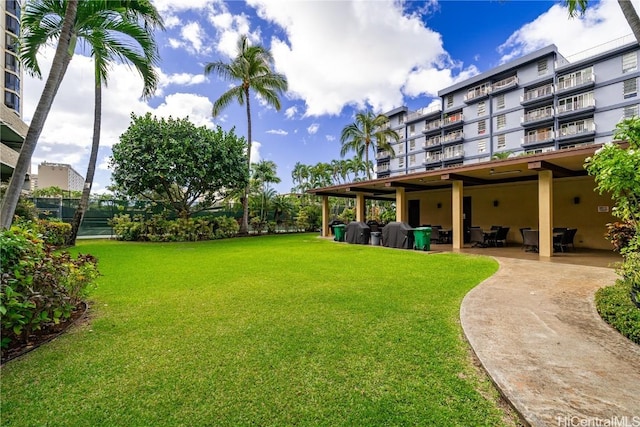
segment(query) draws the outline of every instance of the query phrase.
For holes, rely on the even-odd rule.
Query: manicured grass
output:
[[[459,306],[465,293],[498,269],[491,259],[453,254],[434,254],[337,243],[310,235],[291,235],[192,243],[146,244],[105,241],[80,241],[77,251],[97,255],[102,276],[92,296],[91,322],[2,368],[2,425],[101,426],[237,426],[241,425],[476,426],[505,425],[504,416],[496,405],[496,391],[473,368],[458,320]]]

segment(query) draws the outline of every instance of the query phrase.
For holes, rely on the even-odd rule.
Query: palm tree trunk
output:
[[[21,148],[19,156],[0,209],[0,228],[5,229],[10,228],[23,185],[30,165],[32,156],[59,87],[72,57],[74,44],[72,40],[74,36],[72,30],[76,15],[78,0],[68,0],[64,21],[52,65],[46,83],[35,111],[26,136]]]
[[[250,172],[251,161],[250,154],[251,156],[252,138],[251,123],[250,100],[250,96],[248,87],[246,87],[245,90],[246,107],[247,115],[248,128],[247,135],[248,139],[247,144],[247,170],[249,174]],[[243,207],[243,215],[242,220],[239,231],[239,234],[244,235],[248,235],[248,198],[250,190],[250,182],[248,181],[246,186],[245,186],[242,203]]]
[[[100,143],[101,121],[101,81],[97,70],[96,70],[94,94],[94,124],[93,131],[92,146],[80,203],[75,212],[71,225],[72,227],[70,235],[66,243],[69,246],[74,246],[77,238],[78,231],[88,206],[97,160],[98,151]]]
[[[369,162],[369,156],[368,152],[369,148],[369,142],[365,143],[365,161],[367,173],[367,176],[368,180],[371,180],[371,172],[369,166],[368,168]]]
[[[636,41],[640,42],[640,19],[631,1],[629,0],[618,0],[618,3],[635,37]]]

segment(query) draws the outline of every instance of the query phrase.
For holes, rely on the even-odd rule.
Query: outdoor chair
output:
[[[437,227],[431,227],[431,231],[430,240],[432,242],[441,243],[440,229]]]
[[[570,247],[575,251],[574,240],[577,229],[575,228],[569,228],[564,231],[559,240],[557,244],[554,242],[554,247],[562,252],[566,250],[568,251]]]
[[[486,235],[481,228],[477,227],[472,227],[468,230],[470,230],[470,241],[473,245],[471,246],[476,247],[486,247],[487,245],[486,239]]]
[[[524,230],[529,230],[532,228],[530,227],[524,227],[519,229],[522,239],[523,242],[522,249],[526,249],[525,245],[524,244]]]
[[[539,233],[537,230],[525,229],[523,231],[523,246],[529,251],[538,252],[539,244]]]
[[[500,227],[499,229],[490,235],[490,239],[489,243],[494,246],[499,246],[507,247],[507,237],[510,227]]]

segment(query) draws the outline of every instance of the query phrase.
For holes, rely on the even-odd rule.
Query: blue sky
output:
[[[189,117],[196,125],[236,127],[236,134],[247,135],[245,110],[233,104],[218,117],[211,117],[212,103],[227,89],[228,83],[203,74],[204,63],[232,57],[239,34],[248,34],[250,39],[272,50],[276,70],[287,77],[290,91],[282,97],[282,108],[279,112],[252,98],[254,151],[251,160],[267,159],[276,162],[282,183],[275,187],[281,193],[289,192],[292,186],[291,171],[296,162],[311,164],[340,158],[340,131],[353,120],[354,112],[368,108],[380,113],[405,104],[412,110],[428,106],[436,98],[438,90],[552,43],[556,44],[563,55],[568,56],[632,33],[615,0],[593,1],[585,17],[570,20],[562,2],[506,0],[492,1],[318,1],[250,0],[246,2],[211,0],[153,0],[165,20],[167,30],[157,35],[161,58],[159,69],[161,83],[155,96],[146,102],[140,99],[142,84],[137,74],[123,65],[115,64],[103,96],[103,132],[94,192],[103,192],[111,182],[107,165],[112,146],[129,125],[131,113],[140,114],[151,112],[158,116]],[[32,172],[37,174],[37,165],[43,161],[69,163],[84,176],[88,159],[92,128],[93,92],[92,61],[86,52],[78,51],[71,63],[33,157]],[[45,82],[24,75],[24,121],[29,122]],[[42,69],[48,69],[54,48],[42,51],[41,60]]]

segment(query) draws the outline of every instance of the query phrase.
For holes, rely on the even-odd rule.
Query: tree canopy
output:
[[[225,133],[219,126],[215,131],[203,126],[198,128],[186,118],[176,119],[171,117],[159,119],[148,113],[144,116],[132,115],[132,121],[128,129],[121,135],[119,143],[113,146],[113,155],[111,159],[112,178],[119,193],[126,196],[151,200],[175,212],[182,217],[188,217],[196,212],[209,209],[217,202],[223,199],[228,192],[246,186],[249,178],[247,169],[240,166],[246,164],[245,143],[243,138],[236,136],[234,130]]]

